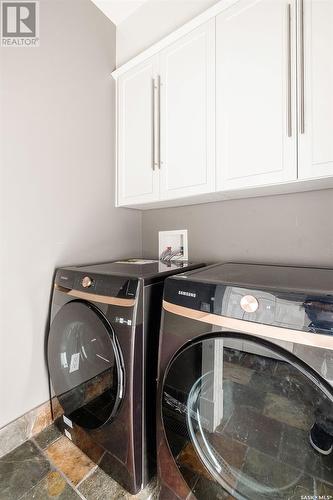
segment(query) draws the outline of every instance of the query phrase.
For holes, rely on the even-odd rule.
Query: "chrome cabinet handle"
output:
[[[299,38],[300,46],[300,133],[303,134],[305,133],[305,73],[304,69],[305,65],[305,61],[304,38],[304,1],[300,0],[299,17],[300,15],[300,28],[299,26],[300,32]]]
[[[155,127],[156,129],[155,120],[155,78],[152,78],[152,170],[155,171]]]
[[[153,171],[156,167],[160,168],[160,77],[158,76],[153,79]]]
[[[160,76],[158,75],[155,80],[154,91],[155,89],[155,100],[154,111],[155,123],[154,146],[155,159],[154,163],[155,167],[161,168],[160,153]]]
[[[292,102],[291,104],[292,96],[292,75],[291,77],[292,69],[292,60],[291,49],[292,51],[291,42],[291,5],[287,3],[287,133],[288,137],[292,137]]]

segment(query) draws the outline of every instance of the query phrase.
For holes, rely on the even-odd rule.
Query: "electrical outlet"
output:
[[[187,230],[173,230],[171,231],[159,231],[159,256],[161,260],[188,260],[188,234]]]

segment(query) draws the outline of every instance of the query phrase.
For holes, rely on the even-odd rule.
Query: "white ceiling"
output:
[[[144,4],[148,0],[92,0],[93,3],[116,25],[120,24],[123,21],[133,13]]]

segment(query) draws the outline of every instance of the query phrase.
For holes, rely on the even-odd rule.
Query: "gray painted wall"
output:
[[[110,73],[115,65],[115,26],[88,0],[40,0],[40,48],[1,48],[1,66],[0,77],[2,129],[1,136],[1,273],[0,388],[0,427],[48,399],[47,379],[44,357],[44,331],[53,269],[60,265],[99,261],[141,254],[141,213],[132,210],[114,209],[114,89]]]
[[[333,266],[333,190],[322,191],[227,201],[184,207],[146,211],[143,215],[143,252],[145,256],[154,257],[158,250],[158,230],[189,229],[189,255],[191,259],[212,262],[226,261],[276,263],[296,265]]]

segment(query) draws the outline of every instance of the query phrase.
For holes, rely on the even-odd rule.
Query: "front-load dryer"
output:
[[[161,307],[164,279],[168,276],[199,266],[185,262],[164,263],[153,261],[132,259],[132,260],[80,267],[71,267],[58,269],[55,276],[47,350],[48,366],[51,385],[51,399],[54,418],[62,431],[96,463],[131,493],[135,493],[145,486],[154,472],[155,446],[156,369]]]
[[[250,500],[332,498],[333,492],[333,270],[237,264],[227,264],[209,267],[167,279],[165,285],[159,354],[157,438],[159,476],[162,484],[161,499],[246,499]]]

